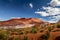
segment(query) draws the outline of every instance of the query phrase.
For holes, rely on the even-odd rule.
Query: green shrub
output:
[[[43,34],[40,38],[44,40],[48,40],[48,39],[50,35],[49,33],[45,33],[47,34]]]
[[[40,30],[40,32],[43,32],[45,30]]]
[[[25,30],[25,34],[28,34],[30,32],[26,31]]]
[[[24,40],[28,40],[28,36],[25,35],[24,38]]]
[[[7,35],[6,35],[2,33],[0,33],[0,40],[7,40]]]
[[[32,28],[35,28],[37,26],[32,26]]]
[[[60,28],[60,25],[58,23],[57,28]]]
[[[24,33],[21,31],[17,33],[20,35],[22,35]]]
[[[42,35],[40,38],[44,39],[42,40],[47,40],[48,36],[46,35]]]
[[[46,33],[47,38],[51,37],[50,36],[50,32],[48,30]]]
[[[6,35],[10,35],[10,31],[6,31]]]
[[[53,30],[53,27],[48,27],[48,31],[49,31]]]
[[[15,40],[23,40],[20,38],[15,38]]]
[[[33,34],[37,33],[37,29],[35,28],[34,27],[31,31],[31,33],[35,33]]]

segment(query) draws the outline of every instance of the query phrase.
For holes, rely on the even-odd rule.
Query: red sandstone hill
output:
[[[0,21],[0,26],[13,26],[23,24],[25,25],[30,24],[38,24],[43,23],[43,21],[37,18],[15,18],[8,20],[4,21]]]

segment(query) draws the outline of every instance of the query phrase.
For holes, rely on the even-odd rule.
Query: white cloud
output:
[[[60,15],[56,15],[58,16],[56,16],[51,17],[57,20],[60,20]]]
[[[20,19],[20,17],[12,17],[9,19]]]
[[[50,20],[47,22],[51,23],[55,23],[59,21],[55,20]]]
[[[28,5],[32,8],[33,8],[33,4],[31,3]]]
[[[50,16],[59,15],[60,13],[60,8],[56,8],[50,7],[42,7],[44,8],[42,9],[46,11],[36,11],[35,13],[40,14],[42,16]]]
[[[56,6],[60,6],[60,0],[52,0],[50,3],[51,6],[55,7]]]
[[[48,4],[51,6],[46,7],[42,7],[43,11],[35,11],[36,14],[39,14],[44,17],[50,16],[49,19],[51,20],[45,20],[51,23],[56,23],[59,19],[60,21],[60,8],[54,6],[60,6],[60,1],[58,0],[53,0]]]
[[[48,16],[49,14],[45,12],[41,11],[36,11],[38,12],[34,12],[41,15],[42,16]]]

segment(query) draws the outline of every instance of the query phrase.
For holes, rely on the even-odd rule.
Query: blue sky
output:
[[[53,18],[53,20],[52,21],[55,21],[59,19],[54,19],[52,15],[48,15],[48,16],[46,16],[47,14],[44,14],[44,11],[46,11],[47,8],[50,7],[50,8],[54,8],[54,9],[56,8],[55,6],[59,7],[60,5],[58,5],[57,4],[55,5],[55,3],[52,2],[53,0],[0,0],[0,20],[7,20],[13,17],[19,17],[22,18],[22,17],[25,17],[25,18],[30,18],[30,17],[33,17],[33,18],[41,18],[42,20],[44,20],[44,21],[51,21],[51,19]],[[44,17],[43,14],[45,15]],[[42,14],[41,12],[43,12]],[[46,9],[43,8],[46,8]],[[50,9],[49,10],[50,10]],[[49,13],[48,13],[49,14]],[[55,16],[55,15],[54,16]]]

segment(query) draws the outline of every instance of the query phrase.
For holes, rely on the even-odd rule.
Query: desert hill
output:
[[[11,27],[16,26],[18,25],[22,27],[25,26],[25,27],[29,26],[33,26],[37,24],[41,25],[40,24],[45,22],[40,19],[36,18],[12,18],[12,19],[4,21],[0,21],[0,26],[5,26],[3,27],[7,26],[11,26],[9,27],[13,26]]]

